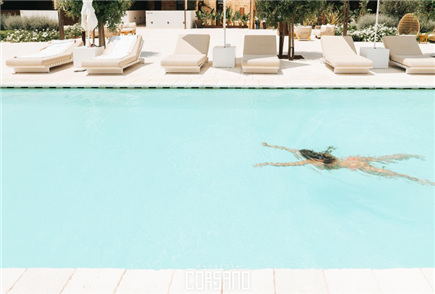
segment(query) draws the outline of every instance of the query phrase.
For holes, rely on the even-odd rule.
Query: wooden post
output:
[[[293,17],[292,17],[289,29],[289,43],[288,54],[288,58],[289,60],[293,60],[294,58],[294,21]]]
[[[188,7],[187,3],[187,0],[185,0],[184,3],[184,29],[187,29],[187,5]]]
[[[250,29],[254,29],[255,27],[254,18],[255,4],[255,0],[250,0]]]

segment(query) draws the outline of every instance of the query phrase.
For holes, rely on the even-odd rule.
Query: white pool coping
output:
[[[71,64],[55,68],[49,73],[15,74],[12,68],[5,66],[5,61],[13,57],[36,52],[47,44],[43,42],[17,43],[0,42],[2,51],[0,64],[1,70],[1,76],[0,87],[5,88],[19,88],[23,87],[44,88],[126,88],[131,89],[168,88],[198,88],[209,89],[232,88],[236,89],[299,88],[309,89],[324,88],[332,89],[339,88],[360,88],[435,89],[435,75],[426,74],[422,75],[412,75],[406,74],[404,69],[392,66],[387,69],[372,69],[369,74],[336,74],[323,63],[320,40],[314,38],[312,41],[296,41],[295,48],[295,54],[304,56],[305,59],[291,61],[282,59],[278,74],[243,74],[240,64],[243,53],[243,39],[246,34],[259,34],[276,35],[276,30],[260,30],[232,29],[227,31],[227,41],[236,47],[236,68],[215,68],[211,67],[213,58],[212,53],[214,46],[223,45],[223,35],[222,30],[216,29],[168,30],[162,29],[147,29],[139,26],[137,33],[143,36],[144,42],[141,55],[145,60],[145,64],[139,64],[125,70],[123,75],[92,75],[88,76],[86,72],[75,72]],[[204,65],[199,74],[166,74],[164,70],[160,65],[160,61],[173,52],[178,35],[187,33],[196,34],[210,34],[209,62]],[[421,44],[420,46],[424,54],[431,56],[435,55],[435,44]],[[372,43],[356,42],[356,49],[372,46]],[[285,50],[288,44],[284,44]]]
[[[103,293],[127,294],[194,293],[266,293],[270,294],[311,293],[363,293],[367,294],[384,293],[402,293],[407,294],[434,293],[435,268],[363,269],[275,269],[243,270],[237,269],[229,270],[207,269],[185,270],[173,269],[157,270],[93,269],[82,268],[72,269],[24,268],[5,268],[1,270],[2,294],[42,293],[47,294],[80,294]],[[227,273],[226,277],[230,277],[232,272],[243,272],[247,275],[249,286],[237,287],[228,283],[229,279],[219,279],[219,273]],[[206,286],[197,285],[199,289],[192,285],[186,285],[186,279],[192,282],[192,278],[196,275],[198,280],[205,276],[206,272],[218,273],[212,280],[213,284]]]

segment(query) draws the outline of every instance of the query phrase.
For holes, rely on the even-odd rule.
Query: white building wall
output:
[[[20,16],[24,17],[25,16],[44,16],[48,17],[57,21],[58,19],[58,14],[57,10],[20,10]]]
[[[146,11],[146,28],[159,28],[180,29],[184,29],[184,11]],[[195,11],[187,11],[186,13],[187,29],[193,28],[194,24],[195,16]]]
[[[138,25],[145,24],[145,10],[135,10],[133,11],[127,11],[126,15],[122,18],[122,22],[125,23],[137,22],[135,23]]]

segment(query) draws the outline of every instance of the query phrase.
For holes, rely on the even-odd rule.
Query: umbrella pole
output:
[[[380,0],[377,0],[377,6],[376,17],[375,30],[374,45],[374,49],[376,49],[377,32],[378,28],[378,22],[379,10],[379,6]]]
[[[227,1],[223,0],[223,22],[224,38],[224,48],[226,48],[226,2]]]

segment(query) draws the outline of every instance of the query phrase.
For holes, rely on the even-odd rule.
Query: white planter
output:
[[[102,55],[104,51],[104,47],[79,47],[74,49],[73,54],[74,67],[76,67],[80,68],[83,61],[89,60],[97,56]]]
[[[388,68],[389,62],[389,49],[381,48],[365,47],[361,47],[360,50],[360,55],[369,59],[373,61],[373,68],[376,69],[384,69]]]
[[[213,48],[213,67],[218,68],[231,68],[235,67],[235,51],[236,47],[235,46],[225,47],[221,46],[217,46]]]

